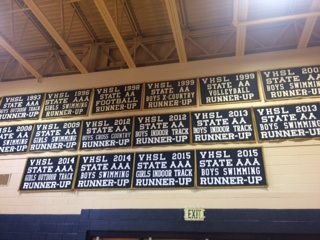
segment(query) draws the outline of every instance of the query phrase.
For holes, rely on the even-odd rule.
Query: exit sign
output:
[[[199,208],[186,208],[188,209],[184,209],[184,217],[185,221],[204,221],[205,216],[204,215],[204,211],[206,210]]]

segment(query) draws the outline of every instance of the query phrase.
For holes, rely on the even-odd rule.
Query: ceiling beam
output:
[[[278,17],[262,19],[249,21],[240,22],[236,23],[237,25],[244,26],[248,26],[259,25],[264,24],[277,22],[294,20],[306,18],[311,17],[318,17],[320,16],[320,12],[319,11],[317,12],[307,13],[291,15]]]
[[[84,74],[88,73],[87,69],[83,66],[81,62],[73,52],[66,42],[64,40],[41,11],[33,0],[24,0],[25,3],[32,12],[40,22],[50,34],[58,44],[63,50],[80,72]]]
[[[31,9],[28,8],[23,0],[15,0],[15,2],[21,9],[26,16],[40,32],[44,38],[48,41],[50,45],[55,47],[56,48],[60,47],[59,46],[48,32],[34,15],[31,11],[27,11]]]
[[[86,29],[92,40],[92,42],[96,42],[98,41],[98,37],[94,30],[90,24],[86,17],[83,13],[78,3],[77,2],[75,3],[70,3],[71,7],[76,11],[76,13],[83,25]]]
[[[114,21],[113,20],[111,15],[107,7],[104,2],[105,1],[98,0],[94,0],[94,2],[104,21],[109,30],[117,45],[123,57],[129,68],[136,68],[136,66],[132,57],[127,47],[126,46],[124,41]]]
[[[123,3],[124,10],[128,18],[129,22],[135,34],[135,36],[141,36],[141,32],[139,27],[136,21],[135,22],[135,17],[133,13],[132,7],[131,6],[127,0],[122,0],[122,5]]]
[[[39,80],[42,78],[42,75],[29,64],[14,48],[1,36],[0,37],[0,45],[2,45],[17,61],[24,67],[35,77]]]
[[[166,7],[170,22],[173,34],[176,47],[180,62],[188,62],[187,57],[185,45],[184,41],[184,37],[182,33],[179,15],[178,12],[178,8],[176,0],[165,0]]]
[[[316,24],[317,20],[317,17],[313,16],[314,17],[309,17],[307,18],[302,32],[298,46],[298,48],[306,48],[308,44],[314,28]],[[319,11],[320,9],[320,0],[313,0],[313,1],[310,8],[310,12],[317,11]]]
[[[58,62],[58,63],[64,71],[67,71],[61,58],[59,54],[57,53],[59,48],[61,48],[59,46],[48,32],[39,21],[31,11],[27,11],[29,10],[23,0],[15,0],[16,3],[21,9],[28,19],[27,19],[26,23],[27,23],[29,19],[33,24],[36,27],[49,43],[52,47],[49,52],[54,51],[54,53],[55,57]],[[21,35],[21,39],[22,37],[24,35]]]
[[[246,32],[247,28],[246,25],[238,25],[239,21],[242,22],[247,20],[248,12],[248,0],[235,0],[234,3],[234,17],[233,22],[237,28],[236,43],[236,56],[241,56],[245,54]]]

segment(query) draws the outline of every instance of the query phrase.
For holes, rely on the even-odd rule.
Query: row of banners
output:
[[[169,189],[203,187],[216,187],[267,186],[265,170],[263,158],[262,148],[238,148],[240,149],[189,150],[158,152],[128,153],[118,154],[89,155],[31,158],[28,157],[20,186],[20,191],[38,191],[61,190],[70,190],[75,189],[79,190],[92,189],[138,189],[165,188]]]
[[[276,100],[309,97],[320,97],[320,66],[305,67],[273,70],[226,75],[180,80],[128,85],[58,92],[33,94],[16,96],[7,96],[2,98],[0,106],[0,121],[35,119],[45,119],[78,116],[88,116],[90,106],[92,114],[105,113],[118,111],[133,110],[145,109],[150,109],[174,107],[197,106],[197,102],[198,84],[200,87],[200,105],[226,103],[239,103],[249,101],[261,101],[258,85],[258,75],[260,75],[263,83],[264,95],[266,100]]]
[[[185,112],[180,113],[132,116],[112,118],[75,120],[0,126],[0,154],[73,150],[116,149],[138,147],[190,144],[249,142],[294,139],[316,139],[320,137],[320,114],[318,101],[310,103],[262,107]],[[155,188],[176,189],[190,188],[267,186],[262,147],[242,148],[138,152],[115,154],[55,156],[45,157],[31,157],[27,159],[19,190],[24,191],[31,191],[105,189],[151,189]],[[89,116],[89,112],[95,114],[129,110],[150,109],[191,106],[197,106],[200,92],[200,105],[227,103],[236,103],[261,100],[258,81],[262,80],[264,99],[275,100],[320,96],[320,66],[294,68],[264,71],[170,81],[58,92],[2,97],[0,107],[0,121],[7,121]]]
[[[320,107],[318,103],[287,105],[272,107],[262,107],[208,111],[153,115],[147,115],[113,118],[55,122],[5,126],[0,127],[0,154],[35,152],[72,150],[110,149],[115,148],[156,146],[186,144],[195,144],[237,142],[249,142],[292,139],[308,139],[320,137]]]

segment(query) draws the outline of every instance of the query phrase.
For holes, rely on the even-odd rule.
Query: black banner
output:
[[[73,186],[74,179],[76,167],[77,166],[78,156],[63,156],[59,157],[52,157],[32,158],[28,158],[26,165],[25,170],[23,174],[21,183],[20,187],[20,191],[38,191],[61,190],[71,190]]]
[[[124,118],[116,118],[93,120],[88,120],[84,121],[80,149],[84,150],[89,149],[111,148],[130,147],[132,146],[132,135],[133,117],[126,117]]]
[[[134,154],[132,153],[127,153],[125,154],[116,154],[94,155],[90,155],[80,156],[80,164],[77,177],[75,188],[80,189],[117,188],[131,188]]]
[[[146,83],[145,97],[144,108],[147,109],[156,108],[173,107],[192,106],[196,106],[196,93],[197,79],[188,79],[186,80],[182,80],[170,81],[151,83]]]
[[[243,73],[227,75],[208,77],[204,77],[200,79],[201,99],[201,104],[212,104],[230,102],[238,102],[249,101],[260,100],[259,92],[258,87],[257,72],[251,72],[249,73]]]
[[[202,187],[212,187],[247,186],[266,186],[266,181],[263,157],[261,148],[248,148],[246,149],[238,149],[216,150],[197,150],[197,186]]]
[[[86,89],[82,90],[77,90],[61,92],[47,93],[43,111],[42,118],[53,118],[69,116],[85,116],[88,114],[88,110],[90,102],[92,90],[90,89]]]
[[[282,69],[271,70],[265,71],[261,71],[261,74],[263,82],[266,100],[274,100],[281,99],[309,97],[316,96],[320,96],[320,66],[311,66],[309,67],[301,67]]]
[[[140,116],[135,116],[135,129],[134,146],[148,146],[161,145],[184,144],[190,144],[190,132],[189,134],[190,118],[189,113],[179,113],[175,114],[162,115]]]
[[[142,84],[135,84],[131,85],[117,86],[113,87],[99,88],[95,89],[94,102],[92,112],[93,114],[98,113],[112,112],[116,111],[133,110],[137,110],[141,109],[141,102]]]
[[[11,96],[3,97],[0,107],[0,121],[22,120],[33,119],[39,119],[40,114],[42,105],[43,104],[44,94],[42,93],[40,94],[33,94],[17,96]]]
[[[193,143],[220,142],[250,141],[255,141],[253,126],[251,110],[249,107],[248,109],[244,109],[224,110],[208,112],[192,112],[192,119]]]
[[[32,133],[33,127],[34,127],[33,123],[28,125],[6,126],[0,126],[0,154],[17,153],[23,153],[27,152]]]
[[[156,153],[152,152],[148,153],[136,153],[135,167],[134,178],[134,188],[185,188],[194,187],[195,166],[194,161],[194,151],[176,151],[172,152],[162,152]]]
[[[66,122],[46,123],[40,124],[36,124],[29,152],[51,151],[58,150],[78,150],[78,143],[82,121],[68,121]]]
[[[254,108],[255,117],[259,135],[259,140],[277,140],[307,138],[315,138],[320,137],[320,107],[318,103],[312,103],[308,104],[291,105],[272,107]]]

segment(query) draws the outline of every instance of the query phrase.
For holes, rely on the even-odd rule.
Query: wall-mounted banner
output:
[[[132,145],[133,118],[134,117],[127,117],[123,118],[116,118],[93,120],[88,120],[84,121],[82,134],[81,139],[81,144],[80,149],[84,150],[93,149],[110,148],[131,147]]]
[[[257,72],[250,72],[248,73],[243,73],[226,75],[207,77],[200,78],[201,104],[212,104],[230,102],[234,102],[253,101],[260,100],[259,92],[258,87]]]
[[[94,101],[92,112],[93,114],[97,113],[101,113],[118,111],[133,110],[137,110],[141,109],[141,102],[142,84],[133,84],[135,85],[113,86],[115,87],[95,88]]]
[[[258,130],[259,140],[282,140],[289,139],[312,138],[316,138],[320,137],[320,108],[319,103],[310,103],[308,104],[291,105],[272,107],[254,108],[254,112],[257,126]]]
[[[77,166],[78,156],[62,156],[60,157],[52,157],[30,158],[27,159],[25,170],[22,176],[20,187],[20,191],[38,191],[61,190],[72,190],[74,181],[76,166]]]
[[[172,152],[162,152],[136,153],[135,165],[134,180],[134,188],[185,188],[194,187],[195,168],[194,157],[194,151],[174,151]]]
[[[249,108],[247,109],[243,109],[223,110],[207,112],[192,112],[192,131],[193,143],[225,142],[248,141],[255,141],[251,109]]]
[[[92,89],[85,89],[83,90],[77,90],[61,92],[47,93],[44,106],[44,110],[42,114],[42,118],[52,118],[74,116],[84,116],[88,115],[88,109],[90,105],[90,101],[91,97]]]
[[[189,130],[190,124],[190,117],[189,113],[178,113],[176,114],[159,115],[143,116],[135,116],[135,129],[134,146],[149,146],[162,145],[185,144],[190,144],[190,134]]]
[[[39,119],[40,114],[42,105],[43,104],[44,94],[42,93],[40,94],[34,94],[15,96],[11,96],[3,97],[0,107],[0,121],[22,120],[33,119]]]
[[[36,124],[35,129],[29,151],[32,152],[51,151],[60,150],[58,151],[67,150],[78,150],[78,143],[82,121],[68,121],[66,122],[60,122],[50,123]]]
[[[218,187],[241,186],[266,186],[266,181],[264,164],[262,150],[261,148],[245,148],[243,149],[201,150],[196,150],[197,158],[197,186],[202,187]]]
[[[0,154],[17,153],[23,153],[27,152],[32,133],[33,127],[34,127],[33,123],[28,125],[4,126],[0,126]]]
[[[301,67],[282,69],[271,70],[265,71],[261,71],[261,74],[263,82],[266,100],[288,99],[291,98],[300,98],[314,96],[320,96],[320,66],[311,66],[309,67]]]
[[[168,81],[163,82],[147,83],[145,85],[146,88],[145,93],[144,109],[159,108],[171,107],[196,106],[196,93],[197,79],[188,79],[184,80]]]
[[[86,155],[80,156],[80,161],[75,188],[78,189],[90,189],[113,188],[111,189],[120,188],[131,188],[134,154],[132,153],[126,153],[124,154],[116,154],[94,155]]]

